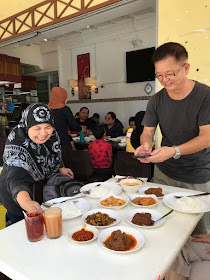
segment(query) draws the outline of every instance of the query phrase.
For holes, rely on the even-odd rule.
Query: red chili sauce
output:
[[[82,229],[79,231],[75,232],[72,236],[72,238],[76,241],[86,241],[91,240],[94,236],[93,232],[89,231],[88,231],[83,228],[84,229]]]

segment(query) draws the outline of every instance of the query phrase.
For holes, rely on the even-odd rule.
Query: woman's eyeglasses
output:
[[[185,62],[178,70],[173,73],[169,73],[164,75],[158,75],[160,74],[155,75],[155,79],[156,78],[159,80],[163,80],[164,76],[167,80],[167,78],[171,78],[176,76],[186,64]]]
[[[112,118],[109,117],[105,117],[105,120],[110,120]]]

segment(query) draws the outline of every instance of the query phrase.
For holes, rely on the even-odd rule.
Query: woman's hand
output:
[[[205,235],[200,234],[196,235],[192,235],[192,237],[195,238],[191,240],[194,242],[201,242],[210,244],[210,235]],[[209,248],[206,250],[207,254],[209,254],[210,252],[210,248]]]
[[[17,195],[16,199],[22,209],[23,209],[27,212],[38,212],[43,211],[38,202],[34,201],[32,201],[30,197],[28,192],[26,191],[20,191]]]
[[[40,206],[38,202],[34,201],[30,200],[32,201],[27,201],[22,208],[27,212],[30,213],[38,212],[42,212],[44,211]]]
[[[59,172],[65,175],[66,175],[71,178],[74,178],[74,174],[70,168],[69,168],[61,167],[63,168],[59,168]]]

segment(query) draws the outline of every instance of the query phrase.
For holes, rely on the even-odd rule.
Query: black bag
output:
[[[50,200],[54,198],[63,197],[70,197],[80,193],[80,188],[84,185],[80,182],[75,181],[77,180],[72,179],[69,177],[60,173],[57,173],[50,177],[50,178],[44,186],[43,189],[43,200],[44,202]]]

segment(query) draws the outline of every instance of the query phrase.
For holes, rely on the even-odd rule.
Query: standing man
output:
[[[144,126],[144,130],[140,138],[141,146],[136,150],[135,154],[148,153],[152,145],[153,138],[157,125],[159,124],[163,138],[162,139],[161,147],[153,151],[150,157],[139,160],[144,163],[152,162],[156,163],[153,182],[201,191],[210,191],[210,88],[205,85],[187,78],[189,72],[190,66],[188,62],[188,54],[185,48],[178,43],[171,42],[164,44],[157,48],[153,55],[153,60],[156,71],[156,77],[163,87],[163,88],[151,98],[148,104],[145,116],[142,122]],[[210,217],[206,215],[199,228],[200,233],[209,233],[210,227]]]

